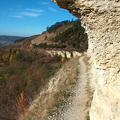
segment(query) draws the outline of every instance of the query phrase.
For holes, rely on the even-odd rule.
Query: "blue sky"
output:
[[[25,36],[29,36],[33,35],[40,34],[44,31],[45,31],[47,26],[50,26],[56,22],[59,22],[65,20],[74,20],[78,18],[76,18],[66,10],[60,8],[54,3],[50,0],[0,0],[0,35],[8,35]]]

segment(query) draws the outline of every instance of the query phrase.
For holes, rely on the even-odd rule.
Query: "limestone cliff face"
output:
[[[69,11],[82,20],[87,32],[89,37],[89,43],[88,54],[91,58],[91,62],[92,66],[91,71],[93,74],[91,81],[92,86],[94,89],[94,94],[90,112],[90,119],[93,120],[120,120],[120,34],[119,36],[120,28],[120,0],[52,0],[55,2],[62,8],[68,9]]]

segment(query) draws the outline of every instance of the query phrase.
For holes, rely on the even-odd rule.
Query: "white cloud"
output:
[[[57,12],[58,11],[53,8],[49,6],[48,5],[48,9],[53,12]]]
[[[47,5],[51,3],[48,2],[39,2],[40,4]]]
[[[45,11],[46,10],[36,9],[24,9],[24,10],[33,12],[37,12],[41,13]]]
[[[13,15],[15,16],[10,16],[13,17],[18,18],[22,18],[24,16],[20,15]]]
[[[10,17],[20,18],[27,17],[36,17],[41,16],[44,11],[45,13],[45,10],[37,9],[31,8],[28,8],[19,10],[21,12],[17,12],[17,11],[12,15]]]
[[[20,12],[22,13],[18,13],[23,16],[24,16],[37,17],[41,15],[40,13],[30,12]]]

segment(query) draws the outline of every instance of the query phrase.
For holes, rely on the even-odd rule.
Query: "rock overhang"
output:
[[[120,114],[119,116],[120,106],[120,86],[120,74],[120,37],[119,33],[120,29],[120,0],[52,0],[57,3],[59,7],[69,10],[72,14],[79,18],[81,17],[82,21],[87,24],[86,25],[87,31],[89,39],[88,42],[88,50],[87,55],[91,57],[90,59],[91,69],[92,76],[90,82],[91,86],[93,87],[95,92],[94,94],[90,112],[90,119],[93,120],[104,120],[108,119],[115,120],[120,120]],[[100,101],[103,100],[104,104]],[[109,106],[108,104],[108,100],[110,104]],[[107,113],[106,115],[106,111],[108,111]]]
[[[69,11],[69,12],[74,14],[77,17],[84,16],[88,16],[88,14],[92,13],[97,14],[101,14],[105,12],[118,12],[116,11],[120,12],[120,4],[119,0],[111,0],[113,1],[109,0],[51,0],[56,3],[57,3],[58,6],[64,9],[70,10]]]

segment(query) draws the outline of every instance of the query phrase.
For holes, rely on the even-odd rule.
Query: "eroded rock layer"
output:
[[[94,89],[94,94],[90,112],[90,119],[93,120],[120,120],[120,37],[119,33],[120,29],[120,0],[52,0],[55,2],[62,8],[67,9],[76,16],[80,18],[83,22],[83,24],[85,27],[89,37],[89,41],[88,56],[92,57],[91,58],[91,62],[90,60],[92,66],[91,70],[92,74],[91,84]]]

